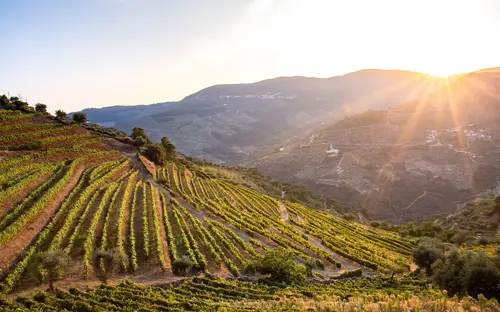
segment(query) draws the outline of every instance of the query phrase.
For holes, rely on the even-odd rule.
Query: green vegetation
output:
[[[478,298],[483,296],[500,300],[500,249],[497,249],[496,255],[489,255],[480,250],[457,250],[452,244],[446,245],[437,239],[423,238],[419,243],[413,254],[416,263],[421,268],[426,270],[428,276],[440,287],[447,290],[450,296],[458,295],[463,296],[468,295]]]
[[[48,281],[50,290],[54,290],[54,282],[62,277],[66,268],[68,264],[68,260],[66,254],[60,250],[51,250],[53,251],[40,252],[34,255],[33,264],[33,273],[38,281],[42,283],[46,280]]]
[[[145,287],[126,281],[114,286],[102,285],[96,288],[57,290],[52,294],[40,292],[31,297],[19,297],[14,301],[0,300],[0,309],[9,311],[48,310],[95,311],[161,311],[317,311],[401,311],[495,311],[498,307],[497,303],[483,299],[477,301],[471,298],[457,299],[449,299],[439,291],[426,289],[426,282],[405,277],[395,278],[371,277],[359,280],[348,280],[331,284],[311,283],[285,287],[256,283],[227,280],[209,275],[187,279],[176,285],[157,285],[160,287]]]
[[[143,287],[130,283],[84,290],[55,291],[51,294],[41,293],[32,298],[20,298],[14,302],[0,300],[0,309],[83,310],[118,310],[117,303],[132,310],[191,309],[286,310],[295,305],[305,309],[322,305],[333,309],[356,304],[347,297],[370,294],[385,302],[410,304],[413,299],[432,306],[443,295],[426,289],[427,279],[419,280],[407,277],[413,262],[428,270],[430,278],[443,288],[451,289],[451,285],[461,285],[452,293],[496,298],[494,278],[498,277],[497,260],[490,250],[488,257],[471,250],[467,239],[456,254],[436,240],[423,239],[416,246],[415,238],[425,235],[459,241],[464,239],[430,224],[393,227],[381,223],[370,226],[357,223],[349,214],[339,217],[322,210],[314,210],[303,204],[310,202],[323,206],[325,201],[291,185],[283,200],[280,193],[286,186],[252,173],[191,161],[175,153],[175,147],[166,137],[158,144],[152,144],[143,129],[134,128],[133,139],[100,126],[76,124],[60,114],[56,119],[43,112],[28,108],[18,100],[2,98],[2,105],[10,105],[8,110],[0,110],[0,144],[6,149],[23,147],[23,152],[7,152],[0,163],[0,200],[5,204],[0,213],[1,292],[6,293],[35,286],[33,276],[40,282],[48,281],[52,289],[54,280],[64,279],[62,271],[76,272],[91,282],[96,278],[107,284],[111,276],[143,281],[145,276],[166,277],[207,274],[203,277],[190,278],[165,290]],[[132,149],[140,137],[146,142],[136,155],[130,152],[123,158],[118,151],[109,150],[115,137]],[[215,278],[207,272],[246,278],[259,272],[265,283],[246,283]],[[474,247],[491,248],[490,237],[478,240]],[[457,282],[444,273],[453,271],[462,278]],[[335,283],[335,287],[307,282],[311,280]],[[407,290],[423,296],[416,299],[408,298]],[[401,301],[386,296],[390,294],[402,295]],[[151,175],[136,165],[142,162]],[[157,159],[150,154],[151,149],[161,156]],[[155,161],[156,166],[147,161],[142,154]],[[327,204],[340,210],[338,202]],[[353,270],[344,272],[343,266]],[[364,275],[381,275],[372,278]]]
[[[287,284],[304,283],[306,278],[307,271],[305,266],[295,263],[293,254],[283,248],[278,247],[267,251],[265,255],[255,263],[255,270],[262,274],[269,274],[269,279],[276,282],[282,282]]]
[[[77,112],[75,114],[74,112],[72,117],[73,121],[79,124],[82,124],[87,123],[88,120],[86,115],[85,113]]]

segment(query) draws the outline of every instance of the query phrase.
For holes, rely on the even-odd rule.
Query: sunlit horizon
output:
[[[202,0],[178,1],[93,0],[78,2],[57,1],[45,2],[32,0],[22,1],[7,0],[0,3],[4,26],[0,30],[0,34],[8,46],[0,52],[0,67],[5,74],[0,77],[0,93],[20,94],[31,102],[46,102],[51,108],[74,111],[89,107],[145,104],[179,100],[190,94],[215,84],[249,83],[282,76],[333,77],[364,69],[393,69],[413,71],[441,77],[499,66],[500,42],[495,39],[500,28],[500,2],[493,0],[470,1],[466,0],[418,1],[383,0],[379,1],[358,0],[348,1],[322,0],[253,0],[245,1],[223,0],[206,1]]]

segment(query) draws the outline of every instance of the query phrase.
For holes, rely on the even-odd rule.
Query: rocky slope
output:
[[[264,173],[287,181],[304,183],[317,193],[333,197],[351,204],[361,206],[374,217],[402,221],[430,218],[438,214],[454,212],[457,204],[471,199],[485,192],[492,191],[497,187],[500,150],[500,127],[500,74],[488,71],[466,75],[453,82],[439,84],[437,91],[416,101],[404,103],[380,112],[369,112],[352,117],[313,133],[307,139],[287,145],[273,151],[261,152],[241,163],[246,166],[256,167]],[[330,145],[339,152],[337,157],[327,153]]]

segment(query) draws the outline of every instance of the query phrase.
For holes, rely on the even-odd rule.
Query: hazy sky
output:
[[[9,92],[27,97],[30,103],[45,102],[51,110],[63,109],[69,112],[88,107],[140,104],[177,100],[211,84],[252,82],[268,78],[293,75],[329,77],[365,68],[406,69],[441,75],[500,65],[500,0],[217,0],[0,0],[0,36],[3,44],[0,50],[0,93]]]

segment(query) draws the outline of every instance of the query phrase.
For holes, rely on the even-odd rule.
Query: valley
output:
[[[500,151],[498,138],[500,134],[497,121],[500,116],[498,105],[498,73],[472,74],[456,81],[444,90],[416,102],[404,103],[384,110],[370,111],[349,117],[314,133],[304,140],[252,155],[242,162],[244,166],[255,167],[274,178],[307,185],[314,192],[362,208],[369,216],[400,222],[429,219],[456,211],[457,205],[481,197],[489,197],[496,192],[498,185],[498,158]],[[334,155],[327,153],[331,146],[338,151]],[[456,95],[453,102],[444,92]]]
[[[248,84],[218,85],[206,88],[186,97],[182,101],[136,106],[119,106],[84,110],[90,121],[129,132],[134,127],[144,128],[149,136],[156,142],[163,136],[168,136],[182,153],[217,163],[235,163],[254,153],[273,146],[293,141],[317,130],[347,115],[361,112],[368,109],[377,109],[413,100],[432,92],[437,79],[427,75],[405,71],[363,70],[345,75],[322,79],[305,77],[281,77]]]

